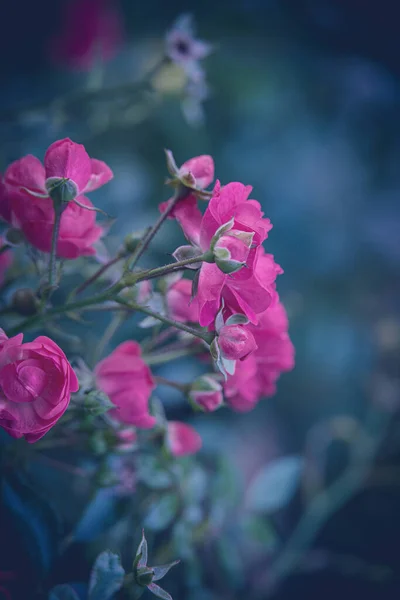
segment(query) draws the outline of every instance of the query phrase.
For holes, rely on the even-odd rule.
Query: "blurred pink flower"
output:
[[[192,385],[189,395],[190,400],[198,407],[207,412],[212,412],[219,408],[223,403],[222,385],[213,377],[208,375],[203,375],[195,380]]]
[[[201,448],[202,442],[201,437],[194,428],[187,424],[177,421],[169,421],[167,427],[167,435],[169,448],[172,454],[177,457],[188,455],[196,453]]]
[[[166,299],[169,315],[175,320],[182,323],[189,322],[198,322],[198,304],[196,298],[192,299],[192,281],[187,279],[182,278],[172,283],[169,287],[166,294]]]
[[[63,351],[49,337],[41,336],[37,337],[33,342],[23,343],[23,333],[8,339],[4,331],[0,329],[0,426],[14,438],[24,437],[30,443],[35,442],[44,436],[56,423],[64,413],[69,405],[71,392],[76,392],[79,387],[78,380]]]
[[[73,69],[87,71],[91,69],[97,61],[105,62],[113,58],[121,45],[123,38],[123,28],[122,19],[117,0],[71,0],[65,2],[62,17],[62,29],[52,38],[50,46],[50,55],[52,60]]]
[[[141,357],[141,349],[139,343],[128,341],[121,344],[107,357],[96,366],[95,373],[97,384],[100,390],[107,394],[116,407],[108,413],[111,417],[123,423],[133,425],[144,429],[153,427],[157,420],[149,414],[149,399],[155,386],[150,369]]]

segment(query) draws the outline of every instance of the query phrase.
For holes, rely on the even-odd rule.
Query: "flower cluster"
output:
[[[102,268],[83,285],[88,286],[111,265],[127,256],[127,261],[118,280],[101,295],[52,311],[49,302],[50,290],[43,300],[31,290],[16,290],[11,310],[18,308],[15,298],[25,299],[29,291],[29,309],[16,311],[39,323],[55,314],[106,301],[110,310],[125,309],[127,318],[131,309],[147,315],[141,326],[152,327],[160,322],[170,326],[148,338],[145,353],[138,341],[128,340],[118,346],[89,372],[90,385],[81,382],[81,394],[96,392],[85,399],[85,406],[95,415],[108,411],[107,420],[113,425],[118,447],[135,445],[137,441],[136,429],[151,430],[162,434],[165,448],[175,457],[196,453],[201,446],[200,436],[191,425],[158,417],[153,408],[152,395],[160,381],[147,363],[148,348],[157,347],[149,356],[156,364],[190,353],[200,354],[204,365],[214,367],[215,373],[206,373],[189,384],[169,383],[181,390],[195,409],[211,412],[226,404],[238,411],[251,410],[262,397],[273,395],[279,374],[294,366],[294,350],[288,334],[288,319],[277,292],[275,280],[282,270],[262,247],[272,226],[262,211],[259,202],[250,198],[251,187],[235,181],[222,186],[217,180],[211,193],[206,188],[214,181],[214,161],[210,155],[197,156],[178,167],[171,152],[167,151],[167,164],[171,177],[167,182],[174,190],[173,197],[160,205],[161,223],[168,217],[177,220],[189,242],[174,251],[175,263],[146,271],[136,269],[136,264],[160,224]],[[0,214],[13,230],[17,229],[33,247],[50,255],[49,281],[55,256],[72,259],[95,254],[94,244],[102,234],[102,227],[96,224],[95,211],[85,195],[112,179],[112,171],[103,161],[90,158],[82,145],[63,139],[52,144],[46,152],[43,165],[35,156],[26,156],[12,163],[5,172],[0,189]],[[32,342],[22,344],[22,333],[10,338],[0,329],[0,425],[13,437],[25,437],[30,443],[39,440],[60,418],[69,406],[71,394],[78,391],[78,379],[62,350],[49,338],[40,335]],[[2,241],[1,276],[10,263],[12,244]],[[186,268],[194,277],[182,277]],[[208,202],[203,213],[198,203]],[[172,336],[176,339],[169,346],[165,345]],[[152,285],[153,278],[159,278],[158,284]]]

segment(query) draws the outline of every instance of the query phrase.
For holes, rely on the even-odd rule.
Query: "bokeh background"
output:
[[[280,456],[317,455],[327,483],[339,476],[346,461],[347,438],[355,422],[362,423],[371,406],[392,415],[376,459],[376,479],[337,510],[314,538],[302,566],[271,594],[276,599],[336,597],[395,598],[400,594],[400,493],[398,410],[400,383],[400,31],[395,1],[329,0],[262,0],[182,2],[112,0],[121,22],[119,45],[115,55],[89,74],[55,59],[51,40],[62,31],[66,0],[13,1],[2,8],[0,126],[0,170],[24,153],[42,155],[52,140],[66,136],[85,144],[90,154],[106,161],[114,169],[115,179],[96,194],[96,204],[118,218],[110,232],[109,249],[114,251],[121,237],[154,221],[158,203],[168,197],[163,148],[172,148],[178,164],[203,152],[214,156],[217,176],[224,183],[237,180],[254,186],[254,193],[274,225],[266,246],[285,270],[277,285],[290,319],[290,333],[296,349],[296,368],[281,378],[276,395],[245,416],[224,411],[196,419],[208,461],[217,456],[230,463],[246,491],[259,468]],[[195,126],[185,119],[179,94],[179,78],[168,72],[156,84],[161,97],[134,97],[128,117],[120,118],[102,106],[78,106],[66,120],[57,113],[56,98],[87,86],[117,86],[135,79],[156,61],[167,29],[179,14],[189,11],[194,15],[199,36],[216,46],[204,63],[211,92],[204,104],[204,123]],[[236,552],[239,539],[228,540],[221,552],[229,566],[217,572],[205,560],[200,577],[187,584],[178,570],[168,576],[169,589],[176,600],[191,598],[202,600],[267,597],[268,567],[273,550],[262,542],[239,576],[241,555]],[[304,509],[304,496],[298,490],[285,508],[273,514],[274,546],[287,540]],[[177,227],[171,221],[153,243],[148,265],[164,259],[182,240]],[[81,560],[83,553],[75,549],[67,563],[58,567],[55,581],[84,579],[90,565]],[[201,367],[190,360],[160,369],[161,374],[187,382]],[[162,398],[172,418],[191,419],[191,413],[176,394],[165,389]],[[335,433],[323,452],[314,440],[332,422]],[[88,350],[106,321],[98,317],[86,334]],[[130,336],[125,328],[113,342]]]

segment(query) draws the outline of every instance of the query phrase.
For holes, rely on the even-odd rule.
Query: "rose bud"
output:
[[[223,403],[222,387],[216,379],[209,375],[203,375],[195,380],[191,387],[189,394],[189,398],[192,403],[206,412],[212,412],[219,408]]]

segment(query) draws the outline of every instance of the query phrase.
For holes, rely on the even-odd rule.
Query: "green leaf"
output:
[[[278,540],[275,530],[271,522],[264,517],[253,515],[247,515],[242,524],[245,535],[249,537],[253,541],[262,545],[267,550],[272,550],[276,548]]]
[[[94,565],[90,576],[88,600],[111,600],[114,594],[122,588],[125,572],[121,564],[119,556],[109,551],[105,551],[98,556]]]
[[[165,565],[163,565],[152,567],[154,572],[153,581],[157,581],[163,578],[173,566],[177,565],[181,561],[177,560],[172,562]]]
[[[299,483],[304,464],[303,459],[298,456],[287,456],[273,461],[262,468],[251,483],[247,493],[246,504],[248,508],[253,511],[266,513],[266,514],[274,512],[286,506],[290,501],[295,493]]]
[[[50,592],[49,595],[48,600],[79,600],[79,597],[72,587],[66,584],[64,584],[55,586]]]

